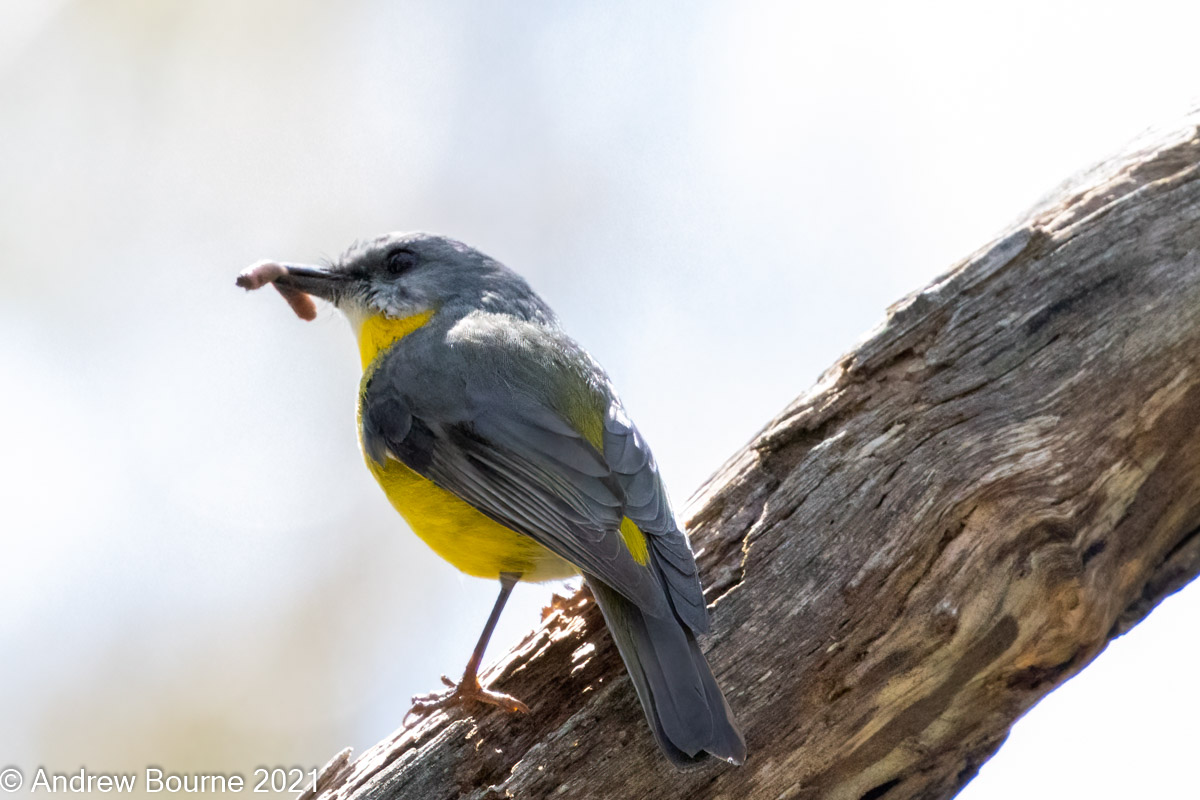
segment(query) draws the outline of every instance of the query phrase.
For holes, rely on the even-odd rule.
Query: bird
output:
[[[356,244],[340,258],[321,267],[263,260],[242,271],[236,284],[249,290],[272,284],[301,318],[316,318],[312,296],[329,302],[347,318],[356,335],[362,366],[357,408],[360,444],[366,465],[407,525],[437,554],[468,575],[500,581],[500,593],[459,683],[443,678],[451,692],[414,698],[413,714],[480,701],[514,712],[529,710],[521,700],[480,685],[478,673],[483,654],[509,594],[518,581],[542,582],[580,575],[591,590],[626,667],[654,738],[669,762],[682,769],[714,757],[738,765],[746,759],[745,739],[696,639],[710,628],[694,552],[675,518],[655,458],[598,362],[562,329],[554,312],[518,273],[472,247],[446,236],[420,233],[390,233]]]

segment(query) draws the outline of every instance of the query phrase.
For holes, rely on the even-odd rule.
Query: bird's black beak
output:
[[[274,283],[303,292],[330,302],[336,303],[347,283],[347,278],[344,274],[324,269],[301,265],[281,264],[285,272],[275,279]]]

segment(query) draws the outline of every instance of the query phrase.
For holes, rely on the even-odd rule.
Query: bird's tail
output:
[[[599,580],[586,577],[626,666],[655,738],[667,757],[675,764],[682,767],[702,762],[710,754],[736,764],[743,764],[746,754],[745,740],[735,723],[730,709],[690,629],[672,613],[662,618],[652,617]]]

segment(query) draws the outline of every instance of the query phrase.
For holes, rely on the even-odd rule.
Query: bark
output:
[[[1194,116],[1176,130],[1149,135],[1125,153],[1065,185],[1001,238],[890,309],[886,321],[729,461],[698,493],[685,516],[712,604],[714,630],[704,647],[747,736],[750,758],[740,769],[719,763],[679,774],[658,753],[599,613],[585,591],[555,603],[539,628],[489,672],[497,687],[530,702],[532,713],[520,717],[488,709],[433,717],[376,745],[352,763],[343,752],[321,776],[322,798],[597,797],[849,798],[855,800],[952,797],[998,748],[1015,720],[1200,571],[1200,140]]]

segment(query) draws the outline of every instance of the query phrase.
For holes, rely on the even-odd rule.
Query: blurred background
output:
[[[63,771],[244,772],[260,765],[320,765],[346,744],[360,751],[398,727],[411,696],[460,671],[495,596],[494,584],[462,577],[406,531],[360,462],[353,413],[359,370],[353,336],[328,307],[306,325],[271,291],[248,295],[232,286],[235,273],[256,259],[319,260],[380,231],[425,229],[457,236],[523,272],[610,372],[661,463],[677,504],[882,317],[885,307],[986,242],[1063,179],[1107,155],[1149,125],[1182,115],[1200,91],[1195,59],[1196,3],[945,3],[510,3],[278,0],[2,0],[0,15],[0,766]],[[1200,588],[1183,590],[1021,723],[964,798],[1192,796],[1200,698],[1194,690]],[[519,587],[489,652],[496,656],[534,625],[552,587]]]

